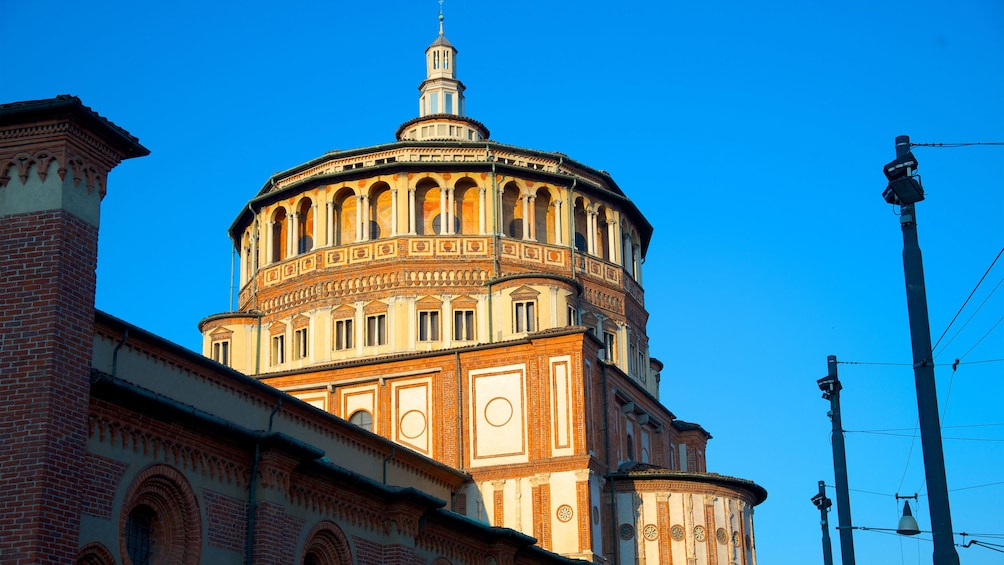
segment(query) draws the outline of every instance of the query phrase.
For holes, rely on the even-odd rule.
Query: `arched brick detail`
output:
[[[143,469],[133,481],[126,494],[119,518],[120,551],[124,565],[131,565],[126,542],[126,526],[130,512],[141,504],[153,509],[160,524],[154,533],[155,546],[161,549],[152,559],[154,565],[197,565],[200,561],[201,545],[201,515],[197,499],[185,476],[170,465],[156,464]]]
[[[306,542],[301,556],[297,563],[303,563],[309,553],[316,557],[318,565],[350,565],[354,563],[350,546],[347,538],[340,528],[334,523],[330,521],[323,521],[314,526],[306,537]]]
[[[92,542],[81,548],[75,561],[75,565],[116,565],[114,557],[110,550],[100,543],[96,542]]]

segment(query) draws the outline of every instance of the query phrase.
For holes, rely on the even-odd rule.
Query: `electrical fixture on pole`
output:
[[[837,375],[837,357],[832,355],[827,357],[828,375],[817,381],[818,388],[823,392],[822,397],[830,402],[831,408],[828,414],[832,423],[831,441],[833,454],[839,533],[842,565],[855,565],[848,482],[847,467],[840,407],[840,391],[842,387]]]
[[[828,516],[828,512],[833,502],[825,495],[825,484],[822,480],[818,482],[819,493],[812,497],[811,501],[820,511],[820,520],[822,531],[822,544],[824,565],[833,565],[832,554],[832,546],[829,531]]]
[[[922,257],[918,239],[915,203],[924,200],[924,192],[916,171],[918,163],[910,150],[909,136],[897,136],[896,141],[896,159],[884,166],[884,172],[889,182],[882,196],[888,203],[900,206],[900,221],[904,239],[903,258],[907,301],[918,406],[918,412],[934,545],[933,565],[959,565],[959,558],[954,545],[935,382],[934,367]]]

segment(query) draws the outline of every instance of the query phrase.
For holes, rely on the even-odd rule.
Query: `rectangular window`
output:
[[[334,350],[340,350],[352,349],[353,345],[353,319],[344,319],[335,321],[334,326]]]
[[[217,362],[224,365],[229,366],[229,351],[230,341],[218,341],[213,343],[212,348],[212,358]]]
[[[366,346],[374,346],[383,345],[387,343],[386,324],[386,313],[366,317]]]
[[[637,374],[638,370],[638,366],[636,364],[636,346],[633,344],[629,344],[629,374],[633,375]]]
[[[276,365],[284,363],[285,350],[284,335],[280,334],[272,336],[271,359],[271,364]]]
[[[438,93],[430,93],[430,114],[435,114],[439,113],[439,100]]]
[[[475,339],[474,310],[454,310],[454,318],[453,339],[459,341],[472,341]]]
[[[308,353],[308,328],[304,327],[299,329],[294,330],[294,359],[303,359],[307,357]]]
[[[573,326],[578,325],[578,314],[577,309],[573,306],[567,306],[567,326]]]
[[[421,311],[419,314],[419,341],[438,341],[440,338],[440,311]]]
[[[531,301],[525,302],[515,302],[515,326],[514,331],[518,333],[535,331],[536,324],[535,321],[535,302]]]
[[[453,95],[450,93],[444,93],[444,113],[454,113],[453,106]]]
[[[613,363],[617,362],[616,339],[616,335],[612,332],[604,331],[603,334],[604,347],[606,351],[606,360]]]

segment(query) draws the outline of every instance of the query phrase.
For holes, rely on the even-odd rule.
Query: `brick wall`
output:
[[[97,229],[64,211],[57,210],[9,215],[0,219],[0,349],[0,388],[4,417],[0,421],[0,484],[5,485],[0,496],[0,561],[13,565],[24,563],[69,563],[76,556],[81,507],[79,464],[85,453],[91,343],[93,338]]]

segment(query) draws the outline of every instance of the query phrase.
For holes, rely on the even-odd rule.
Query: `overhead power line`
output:
[[[965,143],[910,143],[910,147],[921,147],[944,148],[953,148],[973,146],[979,146],[983,145],[988,146],[1004,146],[1004,142],[969,142]]]
[[[961,314],[965,307],[979,288],[998,260],[1004,252],[1004,247],[1002,247],[1000,251],[991,263],[977,283],[976,285],[945,329],[932,348],[932,357],[933,355],[933,351],[936,350],[941,341],[945,336],[951,327]]]

